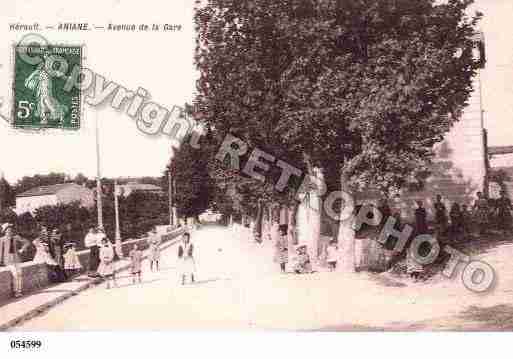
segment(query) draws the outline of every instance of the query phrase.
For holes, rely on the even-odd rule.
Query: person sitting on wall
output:
[[[49,282],[54,283],[60,283],[65,281],[66,277],[64,272],[57,262],[52,256],[50,252],[49,244],[44,243],[43,245],[45,261],[48,271],[48,278]]]

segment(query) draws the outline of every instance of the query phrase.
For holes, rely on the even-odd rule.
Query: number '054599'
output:
[[[42,347],[42,342],[39,340],[11,340],[10,343],[11,349],[24,349],[22,350],[38,349]]]

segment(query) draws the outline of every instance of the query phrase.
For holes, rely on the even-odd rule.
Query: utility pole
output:
[[[115,178],[114,183],[114,191],[115,213],[115,247],[117,254],[119,258],[123,258],[123,254],[121,240],[120,232],[119,213],[119,209],[118,190],[117,181]]]
[[[5,202],[7,203],[6,199],[7,193],[6,189],[4,187],[4,175],[3,171],[1,172],[0,173],[0,216],[3,211],[3,203]]]
[[[98,218],[97,220],[98,224],[98,228],[103,229],[103,224],[102,201],[102,192],[101,177],[100,154],[99,136],[98,117],[98,112],[96,112],[95,120],[95,129],[96,149],[97,171],[97,206]]]
[[[169,206],[169,210],[170,226],[174,226],[174,219],[173,200],[173,182],[171,168],[169,168],[168,173],[168,188]]]
[[[120,232],[119,211],[118,189],[117,181],[118,180],[114,180],[114,192],[115,212],[115,226],[116,224],[115,233],[115,238],[116,242],[120,241],[121,239]]]
[[[177,209],[175,204],[176,194],[177,194],[176,190],[177,188],[176,184],[176,180],[174,177],[172,183],[172,187],[173,199],[172,208],[174,223],[176,226],[178,223],[178,218]]]

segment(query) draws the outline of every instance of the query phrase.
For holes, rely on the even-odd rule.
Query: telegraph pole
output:
[[[178,223],[178,218],[177,209],[175,204],[177,184],[176,186],[176,178],[174,178],[172,183],[173,197],[173,204],[172,202],[173,207],[172,207],[174,223],[176,226]]]
[[[4,187],[4,175],[3,171],[1,172],[0,173],[0,216],[3,211],[3,204],[4,202],[7,203],[6,200],[7,193],[6,189]]]
[[[100,154],[99,136],[98,117],[98,113],[96,110],[95,123],[95,130],[96,149],[97,171],[97,206],[98,218],[97,220],[98,224],[98,228],[103,229],[103,224],[102,201],[102,192],[101,177]]]
[[[117,184],[117,181],[115,178],[114,183],[114,191],[115,213],[115,247],[118,258],[122,258],[124,257],[122,249],[122,246],[120,233],[119,212],[118,188]]]
[[[171,168],[168,169],[168,188],[169,206],[169,210],[170,226],[174,226],[174,218],[173,199],[173,182]],[[171,163],[170,166],[171,167]]]
[[[121,240],[120,231],[119,212],[118,188],[117,184],[117,180],[114,180],[114,192],[115,212],[115,226],[116,224],[115,233],[115,238],[116,242],[120,241]]]

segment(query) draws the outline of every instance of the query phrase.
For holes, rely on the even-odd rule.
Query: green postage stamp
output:
[[[37,45],[15,45],[14,49],[13,116],[13,127],[29,129],[79,129],[81,120],[81,90],[75,86],[68,90],[65,85],[69,73],[77,66],[81,69],[83,50],[82,46],[49,45],[44,47]]]

